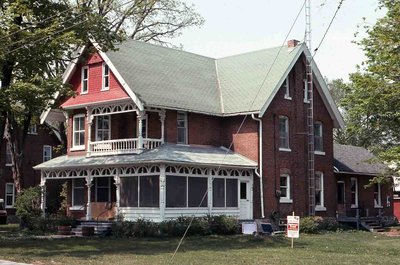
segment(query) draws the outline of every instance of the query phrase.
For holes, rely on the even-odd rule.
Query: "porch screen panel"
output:
[[[140,200],[140,207],[159,207],[159,176],[141,176],[140,179],[140,196],[139,194]]]
[[[120,179],[121,183],[120,190],[120,206],[123,207],[138,207],[138,178],[139,177],[136,176],[132,177],[124,177]]]
[[[202,202],[203,197],[206,193],[207,189],[207,178],[195,177],[188,177],[188,207],[207,207],[207,201],[208,203],[207,194],[205,197],[203,201]],[[201,206],[200,204],[201,201]]]
[[[225,179],[215,178],[213,181],[213,207],[225,207]]]
[[[73,182],[73,205],[76,206],[81,206],[85,204],[84,198],[84,194],[85,180],[83,179],[74,179]]]
[[[96,186],[97,202],[109,202],[110,200],[110,184],[109,180],[111,180],[107,177],[99,177],[101,178],[96,178]]]
[[[226,207],[238,207],[238,180],[236,179],[226,179]]]
[[[186,177],[172,176],[167,176],[166,181],[166,207],[186,207],[187,203],[186,201],[187,195]]]

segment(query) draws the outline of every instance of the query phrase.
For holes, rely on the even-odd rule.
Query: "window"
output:
[[[302,80],[304,81],[304,90],[303,88],[304,96],[304,103],[309,103],[309,99],[308,84],[307,79]]]
[[[110,122],[110,115],[105,115],[107,116],[96,116],[96,141],[103,141],[110,140],[110,134],[111,129]]]
[[[8,208],[12,208],[14,204],[15,200],[15,192],[14,183],[6,183],[5,198],[5,207]]]
[[[375,183],[374,186],[374,206],[375,208],[379,208],[382,207],[381,198],[381,187],[380,183]]]
[[[239,180],[235,179],[215,178],[213,181],[213,207],[219,207],[223,208],[238,207],[238,181]]]
[[[351,207],[353,208],[357,208],[358,206],[358,182],[356,178],[351,178]]]
[[[37,125],[36,123],[32,123],[29,127],[28,130],[28,134],[37,134]]]
[[[84,199],[84,195],[85,179],[81,179],[73,179],[72,182],[72,206],[82,206],[85,204]]]
[[[292,99],[290,95],[289,79],[289,77],[288,75],[282,85],[285,95],[284,93],[284,98],[287,99],[291,100]]]
[[[315,202],[316,210],[322,211],[327,209],[324,206],[324,188],[323,173],[321,172],[316,172],[315,175]]]
[[[52,159],[52,147],[47,145],[44,145],[43,148],[43,162],[44,162],[48,161]]]
[[[187,113],[185,112],[177,112],[177,143],[182,144],[187,144]]]
[[[109,67],[108,65],[104,63],[103,66],[103,77],[102,90],[109,90]]]
[[[145,115],[144,116],[142,120],[142,136],[143,138],[147,138],[148,133],[147,129],[148,125],[147,127],[148,121],[147,123],[148,119],[148,115],[147,114]],[[137,133],[139,134],[139,130],[136,131],[138,131]],[[139,128],[138,126],[137,128]]]
[[[285,151],[290,151],[289,146],[289,121],[287,117],[285,116],[280,116],[279,119],[279,149]]]
[[[83,114],[78,115],[74,116],[73,121],[73,149],[84,149],[85,139],[85,118]]]
[[[323,134],[322,123],[320,122],[316,122],[314,125],[314,149],[317,154],[323,154]]]
[[[89,75],[89,69],[86,65],[86,67],[82,67],[81,74],[81,94],[85,94],[88,93],[88,89],[89,89],[88,85],[89,85],[88,81]]]
[[[121,178],[120,199],[120,206],[123,207],[153,207],[151,208],[159,207],[159,176],[133,176],[129,177],[125,177]]]
[[[342,181],[338,181],[337,184],[337,203],[340,204],[345,204],[345,183]]]
[[[110,178],[108,177],[98,177],[100,178],[95,178],[95,201],[98,202],[109,202],[111,201],[110,184]]]
[[[6,146],[6,166],[11,166],[12,164],[12,154],[11,149],[9,143],[7,143]]]
[[[280,177],[280,202],[283,203],[290,203],[292,202],[290,188],[290,176],[287,174],[282,174]]]
[[[166,207],[207,207],[208,196],[203,197],[206,194],[208,182],[207,183],[207,178],[199,177],[191,177],[171,176],[167,176],[166,185]]]

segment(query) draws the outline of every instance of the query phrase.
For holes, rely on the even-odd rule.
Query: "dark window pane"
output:
[[[197,207],[200,205],[200,207],[207,207],[207,195],[205,195],[207,190],[207,178],[199,178],[189,177],[188,180],[188,207]],[[203,199],[204,194],[205,198]]]
[[[340,204],[344,204],[344,183],[340,182],[338,182],[337,185],[337,203]]]
[[[127,177],[121,178],[120,195],[120,206],[123,207],[138,207],[138,178],[139,177],[136,176],[132,177]]]
[[[226,179],[226,207],[238,207],[238,180],[236,179]]]
[[[216,178],[213,181],[213,207],[225,207],[225,189],[224,184],[225,180],[224,179]]]
[[[240,185],[240,199],[247,199],[247,183],[243,182],[241,182]]]
[[[187,195],[186,184],[186,177],[171,176],[167,176],[166,179],[166,207],[185,207],[187,206],[186,199]]]
[[[159,207],[159,176],[141,176],[140,179],[140,207]]]
[[[74,191],[74,205],[84,205],[84,189],[82,188],[75,188]]]

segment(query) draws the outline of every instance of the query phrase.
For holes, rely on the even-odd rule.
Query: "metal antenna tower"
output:
[[[313,78],[312,67],[313,59],[311,45],[311,0],[306,0],[305,12],[306,20],[306,24],[305,39],[309,52],[306,57],[306,82],[305,94],[309,103],[307,109],[307,129],[308,135],[307,139],[308,143],[308,167],[309,201],[309,216],[315,216],[315,180],[314,157],[314,120],[313,97]]]

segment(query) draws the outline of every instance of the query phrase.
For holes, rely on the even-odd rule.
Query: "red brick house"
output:
[[[26,141],[25,156],[23,166],[23,188],[34,186],[39,184],[41,180],[40,172],[33,170],[33,166],[52,159],[55,155],[53,148],[59,145],[59,141],[55,134],[50,131],[47,127],[34,124],[32,124],[29,129]],[[14,203],[16,198],[16,192],[12,175],[11,162],[11,154],[7,142],[3,142],[0,160],[0,198],[4,200],[5,205],[8,215],[14,215],[15,213]]]
[[[103,52],[99,49],[87,57],[82,56],[69,66],[63,80],[72,85],[77,96],[64,99],[60,109],[49,110],[42,116],[42,121],[66,121],[68,125],[68,154],[35,166],[41,172],[42,184],[61,179],[69,183],[68,205],[70,214],[76,217],[95,218],[108,218],[121,213],[127,220],[142,217],[158,221],[183,215],[228,214],[243,219],[267,217],[276,212],[287,214],[293,211],[302,216],[309,214],[308,156],[307,111],[310,101],[306,92],[306,56],[310,54],[305,45],[291,40],[288,47],[278,47],[217,59],[210,58],[186,52],[135,41],[128,41],[119,46],[119,51]],[[315,215],[336,216],[336,181],[333,169],[333,128],[342,126],[343,122],[319,70],[314,63],[313,68],[314,77],[315,185]]]

